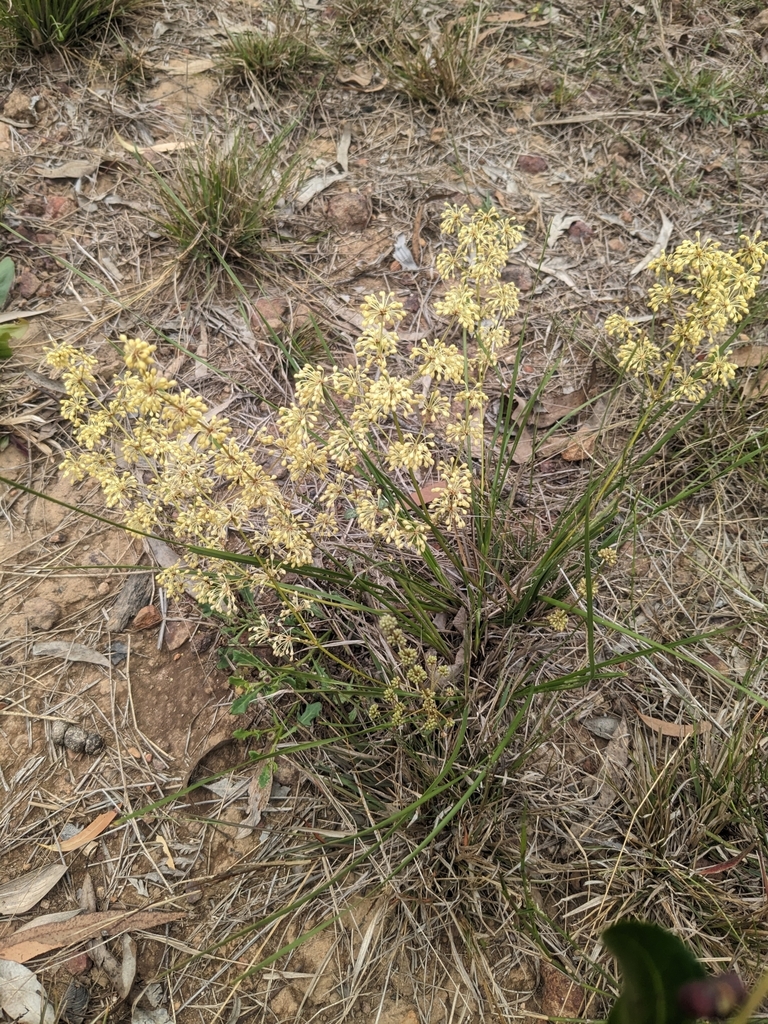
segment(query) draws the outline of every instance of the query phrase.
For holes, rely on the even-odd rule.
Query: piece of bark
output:
[[[107,628],[112,632],[120,632],[126,629],[127,625],[140,609],[148,604],[152,592],[153,576],[152,572],[136,572],[128,576],[109,614],[107,621]]]

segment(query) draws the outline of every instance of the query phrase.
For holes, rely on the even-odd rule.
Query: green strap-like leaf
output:
[[[4,309],[15,275],[15,268],[14,261],[9,257],[5,257],[0,262],[0,310]]]
[[[705,977],[704,968],[682,942],[669,932],[656,925],[627,920],[611,927],[603,935],[603,942],[618,960],[623,977],[623,990],[609,1017],[609,1024],[686,1024],[693,1019],[685,1016],[678,1003],[678,990],[686,982]]]

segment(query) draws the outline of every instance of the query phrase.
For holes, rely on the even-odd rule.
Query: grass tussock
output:
[[[188,150],[180,157],[174,181],[170,182],[158,175],[154,181],[166,213],[159,226],[177,246],[183,258],[211,270],[232,262],[252,259],[264,251],[267,234],[275,208],[285,193],[290,173],[290,161],[285,162],[284,145],[288,132],[279,133],[272,142],[259,146],[246,130],[235,129],[224,140],[209,138],[201,147]]]
[[[171,595],[191,586],[229,638],[223,661],[232,673],[235,715],[268,702],[269,718],[237,735],[252,740],[263,762],[291,752],[334,792],[359,855],[334,859],[315,896],[366,868],[371,896],[387,892],[420,894],[409,924],[438,952],[460,937],[475,951],[475,1006],[488,986],[507,999],[498,975],[513,927],[542,948],[561,948],[580,978],[606,998],[605,979],[586,953],[597,934],[621,914],[650,915],[656,877],[672,900],[664,924],[694,895],[711,921],[723,920],[723,899],[714,883],[680,864],[722,861],[761,824],[753,793],[765,784],[759,755],[766,732],[753,688],[762,678],[766,654],[751,658],[740,679],[740,718],[757,726],[722,735],[696,676],[724,699],[732,685],[719,662],[703,657],[722,630],[694,631],[692,594],[657,632],[644,609],[665,598],[648,572],[628,571],[650,531],[687,550],[697,537],[691,503],[705,501],[713,482],[746,467],[765,473],[762,440],[746,451],[734,444],[691,476],[669,478],[665,494],[653,492],[660,457],[696,434],[707,411],[729,398],[734,330],[749,314],[768,248],[751,237],[731,253],[698,238],[656,258],[648,298],[653,324],[614,313],[605,324],[614,347],[615,387],[601,396],[602,466],[561,506],[550,531],[540,536],[515,503],[515,455],[521,423],[534,414],[536,394],[513,424],[509,402],[487,423],[488,393],[519,368],[507,323],[519,308],[517,289],[500,281],[501,269],[522,231],[491,208],[447,208],[441,225],[448,241],[435,266],[447,287],[433,307],[444,326],[439,335],[402,352],[396,328],[405,311],[392,294],[368,295],[362,306],[363,327],[350,362],[293,366],[295,398],[269,418],[247,449],[236,442],[228,422],[158,372],[151,344],[122,337],[126,369],[108,406],[96,394],[95,361],[67,342],[50,351],[50,366],[63,371],[69,397],[63,406],[81,447],[64,462],[69,476],[94,478],[130,528],[164,534],[187,546],[187,561],[162,572],[161,583]],[[624,702],[595,792],[580,704],[618,689]],[[636,712],[694,723],[677,749],[645,732]],[[689,559],[714,575],[723,557],[702,547]],[[659,678],[675,682],[667,711],[655,707]],[[140,476],[119,469],[112,454],[117,438],[124,464],[154,467]],[[605,841],[622,849],[607,871],[600,867]],[[287,473],[278,480],[261,467],[277,457]],[[745,601],[741,631],[760,623]],[[552,908],[564,900],[566,930]],[[635,764],[629,778],[630,736]]]
[[[136,7],[136,0],[14,0],[0,5],[0,30],[17,45],[35,50],[44,50],[75,45],[87,39]]]
[[[380,0],[334,0],[299,17],[281,13],[198,54],[217,64],[209,82],[246,126],[172,153],[172,172],[147,167],[178,262],[212,279],[211,296],[223,273],[239,292],[252,367],[234,344],[237,310],[201,302],[162,329],[194,354],[199,314],[210,377],[183,377],[159,338],[120,336],[121,369],[105,383],[95,362],[70,343],[50,354],[51,370],[63,373],[75,449],[65,459],[72,477],[99,481],[109,517],[172,542],[185,561],[158,578],[162,602],[197,596],[196,613],[214,623],[222,644],[218,653],[265,800],[278,765],[299,766],[295,823],[273,829],[269,806],[253,850],[266,861],[263,916],[236,919],[254,953],[227,946],[232,972],[265,973],[256,1014],[307,1021],[315,1009],[273,1002],[275,986],[310,975],[301,951],[360,899],[372,914],[355,934],[329,1021],[356,1019],[368,999],[405,978],[424,1021],[603,1018],[614,989],[612,967],[598,940],[603,929],[627,913],[668,925],[711,960],[728,958],[748,975],[768,950],[764,905],[768,557],[762,540],[768,461],[765,367],[743,368],[733,348],[765,344],[765,299],[757,288],[766,253],[757,239],[734,240],[735,225],[756,223],[763,98],[745,86],[759,44],[729,23],[709,30],[700,4],[645,11],[584,3],[571,17],[541,4],[485,16],[475,8],[408,9],[399,25]],[[369,189],[375,217],[363,234],[330,230],[336,185],[299,210],[281,206],[291,172],[284,133],[264,147],[254,137],[319,82],[327,93],[296,116],[311,141],[302,174],[336,176],[336,159],[355,189]],[[127,39],[109,75],[137,138],[165,143],[174,100],[145,100],[156,86],[183,91]],[[318,314],[251,314],[252,270],[270,256],[277,212],[291,279],[278,281],[275,310],[292,289]],[[520,992],[536,988],[538,961],[554,962],[586,994],[582,1008],[520,1005]],[[553,204],[586,219],[557,237],[522,303],[529,323],[518,323],[517,292],[501,274],[535,266]],[[632,270],[655,243],[661,209],[674,226],[673,246],[652,263],[650,292]],[[496,120],[488,81],[503,67],[512,116]],[[214,413],[226,375],[252,392],[233,396],[229,421]],[[403,228],[418,271],[383,252]],[[547,178],[529,177],[518,156],[543,152]],[[583,394],[582,407],[544,423],[564,395]],[[726,0],[723,17],[756,17],[760,6]],[[490,206],[489,196],[528,224],[528,238]],[[325,53],[349,68],[335,84]],[[444,195],[467,205],[436,213]],[[491,101],[481,121],[473,101]]]
[[[412,99],[432,106],[480,99],[487,90],[488,55],[483,51],[480,38],[482,23],[482,12],[460,18],[447,20],[434,34],[419,33],[413,28],[395,32],[381,58],[393,82]]]
[[[741,97],[741,91],[737,82],[717,69],[703,67],[695,69],[689,65],[679,68],[667,67],[660,93],[671,105],[689,113],[689,115],[706,125],[717,124],[726,126],[739,117],[738,108],[738,101]]]
[[[275,23],[270,23],[267,28],[232,34],[219,57],[219,67],[229,79],[269,90],[284,89],[304,83],[308,77],[329,66],[329,59],[311,40],[306,27],[299,20],[280,16]]]

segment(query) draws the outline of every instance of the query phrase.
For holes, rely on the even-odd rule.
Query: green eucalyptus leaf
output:
[[[15,266],[14,262],[11,258],[7,256],[0,261],[0,310],[4,309],[15,275]]]
[[[683,943],[672,934],[659,926],[630,920],[625,920],[611,927],[602,936],[604,944],[618,960],[623,977],[623,990],[608,1018],[608,1024],[687,1024],[694,1019],[686,1016],[678,1004],[678,992],[684,983],[707,976],[704,968]]]

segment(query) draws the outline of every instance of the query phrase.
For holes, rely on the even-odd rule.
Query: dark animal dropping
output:
[[[53,726],[51,732],[51,738],[55,744],[77,753],[94,754],[101,750],[104,745],[104,740],[98,733],[88,732],[82,728],[63,721],[56,721]]]

